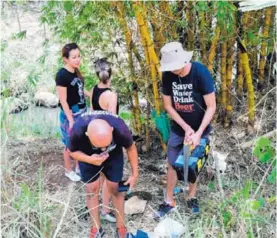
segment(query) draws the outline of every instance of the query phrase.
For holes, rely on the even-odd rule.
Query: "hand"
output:
[[[71,130],[74,124],[74,120],[70,120],[69,123],[69,130]]]
[[[185,131],[185,138],[184,142],[189,143],[190,145],[191,137],[195,132],[190,126],[188,126],[184,129]]]
[[[197,132],[193,134],[190,138],[191,141],[193,146],[193,149],[197,147],[195,146],[198,146],[200,142],[201,137],[201,133]]]
[[[91,162],[90,160],[91,164],[92,164],[96,166],[100,166],[109,156],[109,154],[107,153],[101,153],[103,154],[98,155],[100,154],[94,154],[90,156],[91,158]]]
[[[132,175],[128,178],[128,179],[124,184],[124,185],[128,185],[129,184],[130,185],[130,189],[132,189],[135,185],[138,178],[138,176]]]

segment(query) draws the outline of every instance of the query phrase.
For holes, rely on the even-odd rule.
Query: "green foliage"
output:
[[[260,137],[256,142],[254,147],[253,150],[253,155],[257,157],[262,163],[272,163],[273,167],[271,173],[268,175],[267,180],[270,183],[276,183],[276,163],[275,150],[270,139],[262,137]]]
[[[26,235],[29,237],[50,237],[52,221],[51,214],[57,207],[50,204],[45,203],[42,193],[43,192],[42,167],[39,170],[39,180],[35,188],[31,188],[26,184],[21,184],[19,193],[11,202],[12,207],[21,215],[18,218],[18,222],[13,223],[16,226],[20,226],[19,229],[22,236]]]
[[[126,120],[131,120],[133,116],[132,115],[130,112],[122,112],[119,114],[120,118],[121,118],[125,121]]]
[[[27,31],[25,30],[17,33],[15,33],[13,34],[12,39],[18,39],[22,40],[27,37],[26,36]]]
[[[1,52],[4,52],[7,47],[7,41],[6,41],[2,39],[1,42]]]
[[[224,227],[226,231],[230,231],[232,227],[243,222],[245,223],[247,227],[251,230],[252,224],[254,223],[265,224],[266,220],[263,215],[262,210],[265,207],[266,203],[265,199],[261,195],[256,199],[252,199],[253,190],[257,189],[257,185],[252,181],[248,180],[242,188],[237,191],[233,193],[222,201],[219,206],[219,210],[222,217]]]
[[[267,138],[261,137],[256,141],[253,151],[254,156],[256,156],[262,163],[266,163],[273,159],[275,155],[275,151],[273,145],[272,147],[272,142]]]

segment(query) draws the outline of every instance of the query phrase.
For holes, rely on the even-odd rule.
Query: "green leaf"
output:
[[[248,199],[249,197],[250,190],[251,186],[251,182],[249,181],[247,181],[245,186],[242,191],[242,194],[244,199]]]
[[[72,2],[70,1],[64,1],[63,4],[64,9],[66,12],[70,12],[72,10],[73,6]]]
[[[215,186],[214,182],[210,181],[208,184],[208,188],[211,190],[215,190]]]
[[[22,40],[22,39],[26,38],[26,35],[27,31],[25,30],[23,31],[21,31],[17,33],[15,33],[12,35],[12,39],[18,39]]]
[[[269,183],[274,184],[276,183],[276,168],[277,170],[276,166],[277,165],[275,165],[272,170],[270,174],[268,175],[267,180]]]
[[[271,145],[271,141],[267,138],[261,137],[256,141],[253,151],[254,156],[256,156],[262,163],[266,163],[267,162],[273,158],[275,154],[273,146]]]

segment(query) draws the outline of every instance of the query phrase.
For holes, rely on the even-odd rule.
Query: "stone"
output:
[[[147,202],[146,200],[142,200],[137,197],[139,196],[133,196],[125,202],[125,214],[130,215],[135,214],[139,214],[144,212]]]
[[[170,218],[166,218],[159,222],[154,231],[154,234],[158,237],[175,237],[177,238],[183,236],[181,235],[185,233],[185,228],[181,223],[174,220]]]
[[[5,99],[1,100],[1,109],[2,113],[7,112],[5,113],[12,114],[18,113],[20,112],[27,109],[29,105],[25,102],[22,100],[18,98],[13,97],[9,97],[7,98],[3,98]]]
[[[34,98],[36,106],[42,106],[50,108],[57,107],[59,102],[59,101],[58,97],[54,94],[49,92],[37,92]]]

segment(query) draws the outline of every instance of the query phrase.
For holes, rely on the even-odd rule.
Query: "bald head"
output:
[[[87,129],[87,135],[89,138],[89,139],[93,146],[100,148],[106,147],[111,144],[113,137],[112,135],[113,127],[111,127],[105,120],[99,119],[97,119],[90,122]]]

